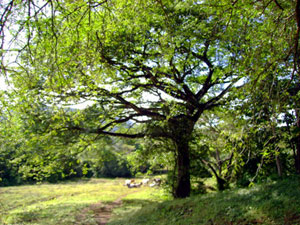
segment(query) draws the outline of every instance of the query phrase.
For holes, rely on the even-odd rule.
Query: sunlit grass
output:
[[[78,220],[78,216],[82,211],[84,209],[97,202],[110,202],[136,191],[141,191],[141,193],[136,195],[142,198],[144,190],[143,188],[131,190],[124,186],[123,187],[124,179],[92,179],[87,181],[71,182],[60,184],[47,184],[0,188],[0,224],[83,224],[93,224],[94,222],[92,216],[84,218],[90,220],[83,222]],[[147,194],[147,188],[145,188],[145,196],[151,197],[150,193]],[[156,192],[154,189],[149,192]]]
[[[140,191],[130,194],[123,198],[122,203],[123,201],[122,207],[121,207],[114,209],[111,221],[115,221],[115,222],[123,218],[126,218],[144,207],[145,206],[150,205],[154,203],[157,203],[172,199],[171,195],[167,193],[163,189],[159,188],[157,188],[143,187]]]

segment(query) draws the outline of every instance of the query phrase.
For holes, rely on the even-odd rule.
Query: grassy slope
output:
[[[93,179],[88,181],[74,182],[52,185],[34,185],[0,188],[0,224],[95,224],[93,212],[84,217],[80,217],[81,213],[92,204],[100,201],[104,203],[113,201],[123,197],[123,203],[122,207],[114,210],[114,215],[110,224],[120,224],[125,225],[146,224],[180,224],[184,225],[193,224],[282,224],[300,224],[300,178],[292,178],[281,181],[268,183],[245,189],[235,189],[218,193],[212,193],[179,200],[172,200],[159,189],[146,187],[138,189],[129,189],[123,186],[124,179]]]
[[[213,225],[235,224],[300,224],[300,182],[299,178],[291,178],[280,181],[267,183],[250,188],[229,190],[221,193],[212,193],[204,195],[194,196],[186,199],[167,201],[160,203],[153,203],[129,215],[123,214],[120,208],[117,214],[109,224],[113,225],[120,224],[124,225],[128,224],[132,225],[139,224],[147,225],[152,224],[168,225],[183,224],[181,225],[194,224],[215,224]],[[129,207],[135,203],[129,199],[122,207]]]

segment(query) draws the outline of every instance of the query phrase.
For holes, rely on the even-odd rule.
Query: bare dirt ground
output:
[[[103,225],[107,224],[111,217],[113,209],[121,206],[122,204],[122,199],[128,195],[140,191],[137,189],[125,195],[121,196],[116,200],[115,201],[106,203],[100,202],[90,205],[89,207],[85,209],[77,216],[76,221],[77,219],[77,224],[88,224],[83,221],[87,221],[88,217],[92,215],[93,215],[93,219],[95,220],[97,225]]]
[[[104,205],[101,203],[92,204],[89,208],[93,211],[95,220],[98,225],[106,225],[109,220],[111,216],[113,209],[121,206],[122,204],[122,198],[126,196],[123,196],[113,202],[107,203]]]

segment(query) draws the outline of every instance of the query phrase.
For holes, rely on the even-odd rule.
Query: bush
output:
[[[130,171],[128,163],[126,160],[115,154],[111,153],[111,154],[108,160],[106,160],[99,164],[94,164],[91,169],[95,177],[104,177],[108,178],[123,177],[131,177],[132,175]]]

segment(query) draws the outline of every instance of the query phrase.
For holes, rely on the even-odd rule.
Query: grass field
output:
[[[282,225],[293,225],[300,224],[300,181],[298,176],[286,179],[269,182],[249,188],[228,190],[220,193],[210,193],[203,195],[196,195],[186,199],[173,200],[162,189],[145,187],[129,189],[123,185],[125,179],[96,179],[58,184],[47,184],[0,188],[0,224],[105,224],[99,220],[99,215],[105,215],[109,225],[171,225],[207,224],[222,225],[230,224],[243,225],[257,224]],[[110,212],[105,211],[110,207]]]
[[[95,204],[100,202],[105,205],[115,201],[120,198],[124,198],[135,203],[125,207],[118,213],[123,214],[129,212],[133,212],[139,209],[146,202],[158,202],[167,198],[160,189],[146,187],[130,189],[124,186],[124,179],[92,179],[90,180],[64,183],[62,184],[48,184],[8,187],[0,188],[0,224],[89,224],[97,224],[94,213],[98,213],[92,210],[88,210],[90,205]],[[136,198],[146,200],[138,203]]]

